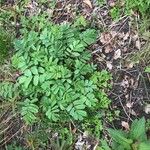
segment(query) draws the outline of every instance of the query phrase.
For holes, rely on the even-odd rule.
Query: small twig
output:
[[[94,150],[96,150],[99,143],[97,140],[96,143],[93,149]]]
[[[138,33],[137,31],[138,39],[139,43],[140,42],[139,33],[138,35],[139,31],[138,20],[137,16],[138,17],[137,15],[136,20],[136,26]],[[141,49],[141,45],[139,48],[139,52]]]
[[[129,119],[132,121],[133,121],[129,114],[127,112],[124,106],[123,107],[123,102],[122,104],[120,97],[119,99],[120,103],[124,111],[128,118]]]
[[[1,135],[6,131],[9,129],[12,124],[11,122],[5,129],[0,132],[0,136]]]
[[[76,127],[76,126],[72,120],[71,118],[70,120],[72,124],[79,132],[83,134],[83,131],[82,131]]]
[[[1,122],[1,124],[5,124],[9,122],[14,116],[13,115],[9,117],[5,120]]]
[[[7,137],[1,141],[0,142],[1,143],[2,143],[0,146],[1,147],[7,143],[8,142],[22,130],[20,129],[22,129],[26,126],[23,125],[18,131],[9,138],[7,140]],[[6,140],[6,141],[5,142],[5,140]],[[4,143],[3,144],[3,142],[4,142]]]
[[[126,18],[125,20],[129,18],[127,15],[124,16],[123,17],[119,18],[119,20],[117,20],[117,22],[114,23],[114,24],[112,24],[109,26],[110,29],[112,29],[114,26],[121,25],[119,24],[119,21],[121,21],[122,19]],[[126,17],[127,17],[127,18]],[[124,21],[123,22],[124,22]]]
[[[125,113],[130,120],[133,121],[129,114],[127,112],[124,106],[123,105],[122,101],[121,100],[121,96],[125,95],[124,94],[118,95],[116,93],[110,92],[116,96],[118,97],[114,99],[119,99],[119,101]]]

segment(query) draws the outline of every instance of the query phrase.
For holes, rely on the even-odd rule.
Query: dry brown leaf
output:
[[[83,3],[87,4],[90,8],[92,8],[92,4],[90,0],[83,0]]]
[[[135,116],[137,116],[136,112],[132,109],[129,109],[129,113]]]
[[[141,44],[139,40],[137,40],[135,44],[136,48],[140,50],[141,46]]]
[[[100,40],[102,44],[105,44],[109,42],[112,38],[112,37],[111,33],[107,32],[103,32],[101,35]]]
[[[127,79],[123,79],[121,83],[121,86],[125,88],[128,88],[129,86],[129,81]]]
[[[144,109],[144,110],[146,114],[150,114],[150,104],[147,104]]]
[[[126,48],[125,46],[123,49],[123,52],[127,52],[128,50],[127,46]]]
[[[128,102],[127,105],[126,103],[127,108],[132,108],[133,107],[133,103]]]
[[[110,7],[114,7],[116,4],[114,0],[109,0],[108,3]]]
[[[121,58],[121,50],[119,48],[116,52],[115,50],[114,57],[115,61],[116,59]]]
[[[105,53],[107,54],[113,51],[113,49],[111,45],[106,45],[105,48]]]
[[[131,36],[133,41],[135,41],[139,38],[138,34],[135,34]]]
[[[127,130],[131,130],[130,129],[128,122],[122,121],[121,123],[122,127],[123,127]]]
[[[128,31],[123,38],[124,41],[128,39],[129,35]]]
[[[130,69],[134,67],[134,63],[132,62],[126,62],[125,67],[127,67],[127,69]]]
[[[112,37],[110,38],[115,38],[118,34],[119,36],[118,32],[111,30],[110,33]]]
[[[132,78],[130,80],[130,86],[132,86],[133,88],[135,80]]]
[[[125,97],[127,99],[129,99],[129,94],[126,94]]]
[[[111,70],[112,70],[113,67],[111,62],[107,61],[106,64],[108,69]]]

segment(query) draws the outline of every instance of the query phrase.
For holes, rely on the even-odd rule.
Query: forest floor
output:
[[[124,13],[125,9],[125,1],[121,0],[122,1],[108,0],[107,2],[104,0],[59,0],[54,2],[49,6],[50,1],[43,0],[35,1],[35,0],[27,2],[22,6],[18,5],[19,2],[14,0],[5,0],[1,6],[0,11],[1,16],[0,21],[0,25],[4,25],[4,28],[10,30],[15,34],[15,38],[18,38],[20,34],[19,31],[22,27],[20,23],[21,14],[28,17],[31,17],[39,13],[44,12],[51,16],[51,21],[58,24],[69,22],[71,23],[78,19],[79,22],[84,26],[92,27],[100,32],[96,42],[88,47],[92,55],[92,60],[94,64],[97,64],[99,70],[107,70],[112,76],[110,83],[112,85],[111,89],[107,92],[108,96],[111,101],[109,108],[105,115],[105,118],[102,118],[103,125],[103,129],[108,127],[126,130],[128,130],[132,121],[137,118],[145,117],[149,128],[150,128],[150,74],[145,70],[150,64],[150,42],[150,20],[148,17],[142,18],[140,13],[133,9],[131,15]],[[4,111],[6,103],[0,105],[1,112],[0,119],[0,145],[1,149],[8,149],[7,145],[14,143],[15,140],[19,141],[19,146],[21,143],[30,149],[35,149],[31,146],[32,143],[24,143],[24,132],[31,132],[33,127],[27,127],[20,118],[15,116],[12,113],[12,107],[7,107],[5,111]],[[84,137],[86,133],[83,131],[84,134],[78,135],[74,143],[74,150],[85,144],[86,149],[95,149],[98,144],[98,140],[94,138],[88,137],[85,141]],[[7,73],[11,68],[10,67],[11,60],[7,57],[6,61],[0,68],[1,71],[0,76],[0,81],[4,80],[3,75]],[[104,131],[100,134],[107,139],[109,139]],[[9,150],[16,149],[12,146]],[[20,12],[15,15],[15,11]],[[9,14],[5,14],[8,10]]]

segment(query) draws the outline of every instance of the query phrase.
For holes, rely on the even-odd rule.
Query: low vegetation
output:
[[[106,150],[149,150],[150,144],[149,134],[150,126],[148,116],[150,112],[149,100],[150,64],[150,46],[149,42],[150,38],[149,23],[150,2],[142,0],[111,1],[97,0],[94,2],[90,0],[85,0],[81,3],[68,2],[68,1],[63,2],[42,0],[38,2],[29,0],[25,1],[0,1],[1,6],[0,11],[0,105],[0,149],[13,150],[36,150],[40,149],[47,150]]]

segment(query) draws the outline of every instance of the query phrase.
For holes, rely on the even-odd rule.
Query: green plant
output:
[[[7,147],[6,145],[6,150],[23,150],[23,148],[19,146],[18,146],[16,142],[12,142],[14,143],[8,145]]]
[[[83,130],[88,132],[88,134],[95,138],[99,139],[101,135],[103,129],[103,125],[101,119],[101,117],[97,115],[98,116],[92,116],[87,118],[89,119],[85,119],[83,125],[82,123],[82,128]]]
[[[40,112],[45,116],[52,122],[65,122],[70,120],[71,118],[75,120],[82,120],[88,116],[88,112],[97,110],[101,108],[107,108],[109,103],[105,90],[109,87],[108,80],[112,78],[106,71],[98,72],[96,70],[96,66],[91,63],[87,63],[90,61],[90,52],[86,51],[86,47],[96,41],[96,31],[92,29],[88,29],[84,31],[80,31],[79,29],[74,27],[69,24],[56,25],[48,23],[49,24],[41,28],[41,30],[37,32],[34,30],[27,32],[27,29],[21,40],[16,40],[15,45],[16,53],[13,57],[12,61],[14,66],[22,75],[18,78],[18,82],[22,97],[24,105],[22,108],[21,113],[25,119],[26,123],[31,123],[35,121],[38,117],[37,113]]]
[[[74,23],[74,26],[77,27],[84,27],[84,29],[87,25],[87,20],[83,17],[85,16],[80,15],[82,16],[77,17]]]
[[[120,8],[118,7],[114,7],[110,10],[110,14],[112,18],[112,19],[116,20],[119,19],[120,15]]]
[[[144,72],[149,73],[150,73],[150,67],[148,66],[147,66],[144,71]]]
[[[142,17],[143,17],[147,14],[149,13],[150,9],[149,10],[150,6],[150,1],[148,0],[126,0],[125,6],[127,7],[125,7],[126,11],[127,14],[131,14],[131,11],[137,11],[141,13]]]
[[[0,83],[0,95],[1,99],[9,101],[11,101],[18,95],[17,90],[17,85],[13,84],[15,83],[9,82],[4,82],[6,81]]]
[[[99,149],[97,150],[113,150],[111,149],[110,148],[107,142],[105,141],[107,140],[101,140],[100,143],[101,141],[101,145]]]
[[[59,138],[58,136],[54,138],[51,139],[51,143],[50,146],[51,146],[53,150],[66,150],[66,149],[70,150],[74,149],[73,148],[71,141],[72,143],[72,138],[70,142],[70,133],[68,133],[68,129],[66,129],[67,132],[67,136],[66,137],[64,136]],[[63,133],[65,130],[65,129],[63,129]]]
[[[38,1],[39,6],[40,5],[42,5],[45,6],[43,5],[50,7],[48,8],[54,9],[56,5],[57,1],[56,0],[50,1],[45,0],[42,0]]]
[[[96,0],[96,4],[100,6],[104,6],[102,5],[106,4],[106,0]]]
[[[118,149],[116,150],[149,150],[150,146],[150,142],[147,137],[146,135],[146,131],[145,124],[146,122],[144,118],[142,118],[138,120],[137,119],[132,122],[130,131],[129,132],[125,132],[121,130],[108,129],[108,131],[113,140],[112,145],[112,149],[114,150]]]
[[[110,14],[112,18],[113,19],[118,20],[121,14],[121,13],[127,15],[132,15],[134,11],[134,13],[136,13],[140,14],[141,18],[144,19],[148,19],[149,17],[149,15],[148,15],[150,12],[150,1],[148,0],[126,0],[124,4],[123,5],[123,9],[122,7],[121,0],[120,2],[119,0],[115,2],[115,6],[113,6],[110,10]],[[124,10],[124,11],[121,10],[125,9]]]
[[[36,115],[38,113],[38,109],[39,109],[37,105],[36,105],[33,103],[37,101],[37,99],[33,99],[31,100],[27,99],[23,102],[22,106],[23,105],[21,110],[21,114],[23,117],[23,119],[27,122],[25,123],[29,123],[27,124],[34,122],[36,119],[35,113]]]
[[[4,28],[1,27],[0,30],[0,63],[1,65],[9,54],[12,44],[11,41],[12,43],[11,38],[10,34],[11,36],[11,34],[7,32]]]

